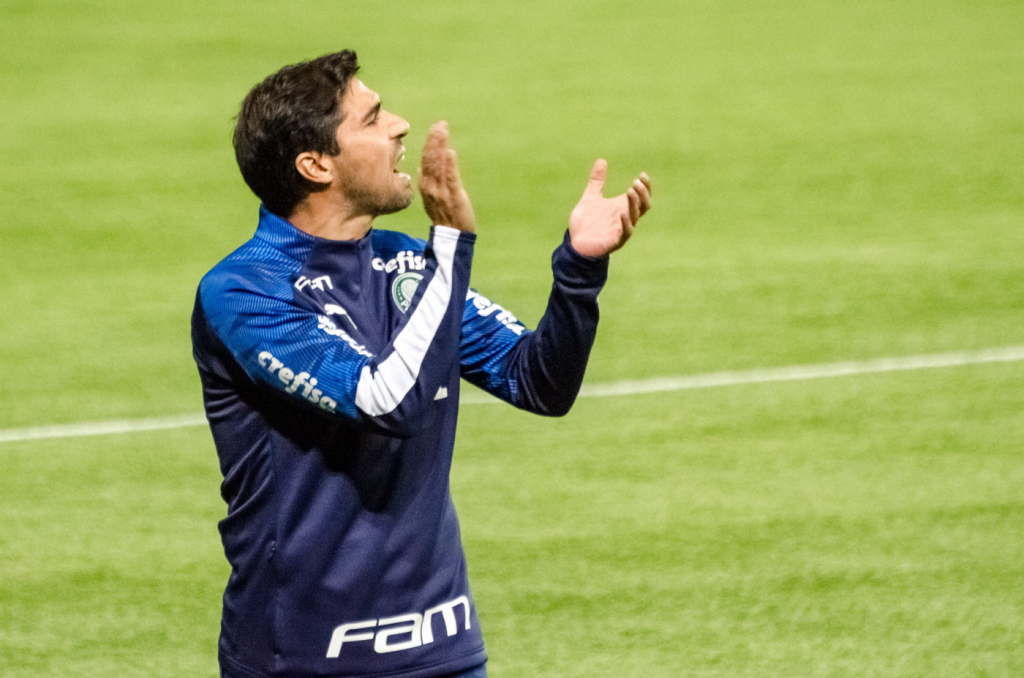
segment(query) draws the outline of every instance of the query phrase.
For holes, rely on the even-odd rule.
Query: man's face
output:
[[[412,183],[409,175],[398,170],[398,163],[404,156],[405,148],[401,142],[410,127],[405,120],[383,109],[378,95],[354,77],[350,81],[342,101],[343,119],[337,131],[337,139],[340,150],[339,154],[331,158],[341,191],[355,208],[362,213],[376,216],[395,212],[410,206],[413,194]]]

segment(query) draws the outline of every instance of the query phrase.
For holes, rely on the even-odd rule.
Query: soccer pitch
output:
[[[0,355],[0,429],[190,414],[203,406],[188,335],[195,286],[204,272],[253,233],[257,204],[237,174],[230,146],[231,119],[248,87],[283,64],[350,46],[359,52],[363,79],[412,125],[406,169],[414,168],[429,123],[447,118],[480,223],[472,285],[532,326],[543,312],[550,283],[549,259],[597,156],[610,160],[609,193],[644,169],[654,178],[654,206],[627,247],[613,257],[588,383],[1024,346],[1024,4],[1005,1],[516,2],[512,3],[10,2],[0,7]],[[566,678],[1024,676],[1024,361],[582,399],[564,420],[539,419],[498,404],[466,404],[461,414],[452,485],[494,678]],[[228,572],[215,525],[225,512],[215,451],[206,428],[0,443],[0,677],[215,676],[221,594]],[[378,225],[423,235],[426,224],[419,201]]]

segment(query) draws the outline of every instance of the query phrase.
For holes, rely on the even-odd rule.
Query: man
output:
[[[598,321],[597,296],[605,280],[609,253],[622,246],[649,205],[650,185],[644,174],[627,193],[607,200],[600,195],[607,164],[597,161],[584,196],[571,214],[569,231],[553,257],[554,284],[547,310],[536,331],[528,331],[512,314],[468,288],[476,221],[443,122],[431,128],[422,157],[419,188],[433,228],[428,242],[371,227],[374,217],[406,208],[412,201],[411,178],[398,169],[409,124],[381,107],[380,97],[356,78],[356,53],[344,51],[281,69],[256,86],[243,102],[233,138],[242,176],[263,203],[255,236],[211,270],[200,283],[192,323],[194,354],[202,380],[206,410],[220,460],[228,514],[219,527],[232,571],[225,591],[219,653],[223,677],[310,676],[484,676],[486,658],[448,485],[461,377],[520,408],[547,415],[565,415],[579,390]]]

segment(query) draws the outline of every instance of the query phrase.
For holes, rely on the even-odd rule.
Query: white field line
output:
[[[0,430],[0,443],[31,440],[103,435],[179,428],[203,425],[207,423],[205,415],[200,413],[161,417],[103,421],[72,424]]]
[[[991,363],[1024,361],[1024,345],[999,348],[914,356],[737,371],[715,372],[688,376],[651,378],[642,380],[630,380],[583,386],[579,398],[606,397],[709,388],[724,386],[818,379],[866,374],[951,367]],[[205,415],[198,413],[164,417],[106,421],[0,430],[0,443],[31,440],[103,435],[193,427],[207,424]],[[461,397],[461,404],[474,405],[501,402],[482,392],[473,392]]]

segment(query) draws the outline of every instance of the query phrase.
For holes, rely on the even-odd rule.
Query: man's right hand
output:
[[[419,172],[418,187],[422,197],[426,213],[434,225],[444,225],[469,233],[475,233],[475,217],[469,197],[462,184],[455,151],[448,146],[449,133],[446,121],[441,121],[431,126],[424,147]]]
[[[646,173],[641,173],[627,192],[612,198],[603,198],[602,191],[607,173],[607,161],[600,159],[594,163],[588,185],[581,199],[570,215],[570,239],[573,249],[586,256],[603,257],[622,247],[630,237],[639,219],[650,209],[651,183]]]

